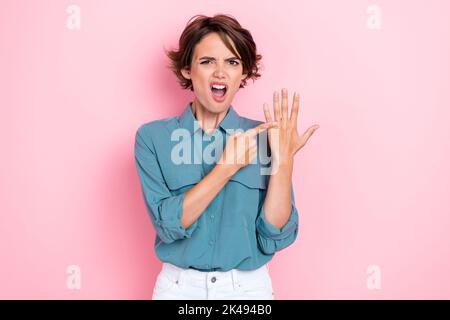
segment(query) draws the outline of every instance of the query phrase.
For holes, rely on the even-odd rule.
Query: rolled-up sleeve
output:
[[[135,137],[135,146],[134,151],[137,171],[139,176],[143,195],[148,213],[159,238],[165,243],[171,243],[180,239],[190,238],[197,227],[198,219],[186,229],[181,224],[181,219],[183,210],[182,207],[186,192],[176,195],[172,195],[165,182],[156,156],[153,143],[150,135],[143,132],[143,126],[137,130]]]
[[[287,223],[280,229],[268,222],[265,216],[264,205],[263,207],[266,192],[263,192],[262,201],[260,201],[260,207],[256,223],[256,230],[258,243],[262,252],[266,254],[272,254],[285,248],[292,244],[296,239],[298,232],[298,220],[299,222],[298,212],[295,205],[293,186],[291,188],[291,214]]]

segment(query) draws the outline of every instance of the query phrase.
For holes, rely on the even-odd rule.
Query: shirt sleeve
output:
[[[296,239],[298,232],[298,212],[295,205],[293,186],[291,186],[291,214],[287,223],[280,229],[268,222],[265,216],[264,208],[263,204],[265,199],[266,191],[263,191],[262,201],[260,201],[260,207],[256,223],[256,230],[258,243],[263,253],[268,254],[272,254],[285,248],[292,244]]]
[[[135,139],[135,149],[134,149],[136,165],[148,214],[159,238],[165,243],[171,243],[180,239],[190,238],[197,227],[198,219],[186,229],[181,225],[182,209],[182,205],[186,195],[186,192],[176,195],[172,195],[165,182],[155,153],[154,146],[150,137],[142,132],[140,127],[136,132]]]

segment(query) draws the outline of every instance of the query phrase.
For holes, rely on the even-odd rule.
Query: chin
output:
[[[206,110],[207,109],[210,112],[215,113],[219,113],[224,111],[227,110],[230,105],[230,103],[229,99],[226,99],[222,102],[218,102],[208,97],[206,104],[202,104]]]
[[[220,104],[214,101],[212,105],[206,107],[208,108],[206,108],[209,112],[214,113],[219,113],[223,112],[227,110],[229,106],[229,104],[225,101],[221,103]]]

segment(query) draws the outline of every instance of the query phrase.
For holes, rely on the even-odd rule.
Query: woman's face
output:
[[[224,111],[228,108],[232,101],[234,96],[239,89],[241,82],[246,76],[243,72],[243,66],[241,60],[232,53],[225,45],[217,33],[208,33],[195,47],[190,70],[185,69],[181,71],[184,77],[192,81],[193,87],[197,102],[209,111],[215,113],[219,113]],[[226,90],[221,89],[220,85],[226,85]],[[213,89],[214,82],[220,87]],[[233,43],[233,50],[235,48]]]

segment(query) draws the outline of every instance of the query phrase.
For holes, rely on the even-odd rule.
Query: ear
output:
[[[247,75],[245,72],[241,77],[241,81],[243,81],[247,76]]]
[[[189,79],[191,79],[191,77],[189,69],[182,69],[180,70],[184,78]]]

